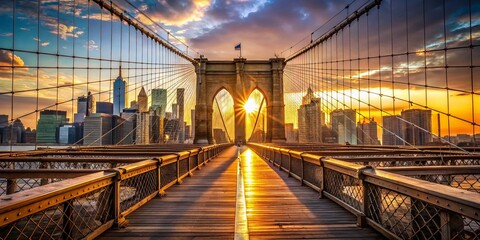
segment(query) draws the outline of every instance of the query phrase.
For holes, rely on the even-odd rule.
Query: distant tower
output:
[[[164,119],[167,105],[167,89],[152,89],[151,93],[152,101],[152,106],[156,111],[159,107],[160,109],[160,117]]]
[[[120,65],[119,71],[119,75],[116,79],[114,83],[114,87],[113,94],[114,94],[113,99],[114,111],[114,115],[120,116],[121,111],[122,112],[126,105],[126,82],[123,80],[122,75],[121,67]]]
[[[332,130],[339,135],[337,139],[339,144],[347,144],[345,143],[353,144],[357,144],[356,116],[356,111],[351,109],[345,109],[343,110],[335,110],[331,112],[331,122]]]
[[[402,123],[403,134],[404,140],[409,143],[413,145],[425,145],[432,142],[432,137],[431,133],[432,131],[431,114],[431,110],[411,109],[409,110],[405,110],[401,112],[401,117],[406,121]]]
[[[148,97],[144,88],[142,87],[138,95],[137,99],[138,105],[138,109],[140,113],[148,112]]]
[[[177,91],[177,102],[179,125],[179,132],[178,143],[183,143],[184,141],[185,132],[184,125],[184,101],[185,89],[183,88],[178,88]]]
[[[300,143],[313,142],[322,142],[322,128],[325,124],[325,120],[324,114],[321,110],[321,105],[320,98],[316,98],[314,95],[313,90],[309,87],[306,95],[302,99],[302,104],[298,110],[298,127],[299,141]],[[292,130],[293,132],[293,125]]]

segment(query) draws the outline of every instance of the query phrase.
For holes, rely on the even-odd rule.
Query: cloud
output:
[[[211,29],[204,29],[205,33],[201,35],[194,37],[189,41],[193,48],[202,53],[207,57],[213,59],[230,59],[236,57],[237,52],[233,51],[234,45],[238,42],[242,42],[242,52],[246,58],[255,59],[261,58],[263,59],[273,57],[274,53],[278,53],[282,50],[311,32],[333,15],[345,7],[348,1],[296,1],[281,0],[277,1],[266,2],[262,5],[256,6],[249,5],[239,9],[224,3],[211,8],[207,14],[213,18],[219,25]]]
[[[58,28],[51,31],[52,34],[59,34],[61,39],[66,40],[67,40],[67,37],[72,37],[77,38],[85,32],[81,31],[74,31],[79,27],[73,26],[71,26],[61,23],[59,25],[58,23]]]
[[[197,21],[201,20],[204,16],[208,8],[211,5],[211,1],[207,0],[161,0],[152,4],[146,4],[136,5],[139,9],[152,19],[155,22],[160,22],[166,25],[182,26],[190,22]],[[140,21],[149,25],[153,24],[147,17],[139,12],[137,12],[135,16]]]
[[[13,64],[13,66],[20,66],[18,67],[25,66],[25,65],[24,61],[18,56],[9,51],[4,50],[0,50],[0,66],[12,66],[12,62]]]

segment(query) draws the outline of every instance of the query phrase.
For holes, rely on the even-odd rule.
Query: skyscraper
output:
[[[37,128],[37,133],[36,138],[38,143],[57,143],[58,135],[58,127],[68,122],[68,120],[66,116],[67,112],[65,111],[48,110],[40,111],[40,117],[38,121]]]
[[[143,113],[148,112],[148,97],[144,88],[142,87],[138,95],[137,100],[139,113]]]
[[[96,102],[96,113],[100,113],[112,115],[113,113],[113,104],[109,102]]]
[[[149,144],[150,142],[150,113],[148,112],[139,112],[137,116],[136,138],[136,144]]]
[[[339,144],[347,144],[345,143],[353,144],[357,144],[356,127],[356,111],[351,109],[345,109],[343,110],[335,110],[331,112],[331,121],[332,129],[337,135],[337,140]]]
[[[357,125],[357,144],[370,145],[378,145],[379,143],[377,132],[377,124],[373,118],[368,122],[364,121],[362,122],[358,122]]]
[[[125,110],[121,113],[121,117],[126,120],[123,123],[123,127],[124,135],[123,140],[118,143],[121,144],[132,144],[135,142],[136,138],[137,115],[137,109],[130,108],[128,109],[123,109]]]
[[[84,145],[91,146],[97,146],[108,145],[112,144],[112,116],[109,114],[99,113],[95,113],[85,118],[84,125]]]
[[[295,133],[294,124],[292,123],[286,123],[285,126],[285,130],[286,142],[291,143],[298,142],[297,139],[297,137]]]
[[[165,114],[167,105],[167,89],[152,89],[151,93],[152,99],[152,106],[156,111],[159,107],[160,109],[160,116],[161,118],[165,118]]]
[[[119,116],[125,107],[127,102],[126,99],[126,83],[123,79],[122,74],[121,67],[120,65],[119,71],[119,75],[114,82],[113,97],[113,114]]]
[[[400,118],[400,116],[396,115],[392,116],[383,116],[382,121],[383,126],[382,135],[382,144],[385,145],[402,145],[404,144],[402,140],[400,139],[403,139],[402,122]]]
[[[411,109],[402,111],[401,116],[405,120],[402,125],[404,140],[409,143],[413,145],[425,145],[432,141],[431,131],[432,133],[431,116],[431,110]]]
[[[82,96],[78,97],[77,104],[77,113],[75,113],[74,118],[74,123],[83,122],[85,117],[91,115],[89,114],[95,113],[96,108],[95,105],[95,100],[93,94],[92,96],[90,91],[87,96]]]
[[[302,104],[298,110],[298,137],[300,143],[315,142],[322,142],[322,127],[325,123],[324,114],[321,110],[320,98],[316,98],[314,95],[313,90],[309,87],[306,95],[302,99]]]
[[[192,141],[195,137],[195,109],[191,109],[191,135]]]
[[[184,114],[184,99],[185,89],[183,88],[178,88],[177,91],[177,105],[178,111],[179,127],[178,132],[179,130],[178,139],[178,143],[183,143],[184,141],[185,134]]]

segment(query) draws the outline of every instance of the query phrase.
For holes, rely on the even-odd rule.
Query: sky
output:
[[[169,31],[197,51],[210,59],[230,59],[238,57],[239,52],[234,52],[234,46],[241,42],[242,46],[242,56],[248,59],[266,59],[274,57],[313,31],[346,6],[352,0],[322,0],[318,1],[304,0],[199,0],[131,0],[130,2],[143,12],[131,12],[146,22],[159,22]],[[118,0],[118,4],[122,5],[122,1]],[[150,17],[148,20],[142,13]]]
[[[13,100],[13,118],[29,115],[22,118],[27,126],[35,127],[36,117],[32,110],[51,106],[68,112],[71,117],[77,108],[73,100],[89,91],[97,94],[96,101],[109,101],[111,97],[111,79],[117,78],[119,65],[123,64],[123,75],[130,85],[129,99],[133,100],[142,85],[148,90],[158,87],[173,88],[169,95],[169,104],[175,102],[174,89],[180,87],[186,88],[186,102],[192,106],[195,99],[194,71],[189,62],[165,57],[155,58],[157,49],[150,48],[147,40],[104,10],[103,12],[92,0],[40,0],[24,0],[20,1],[6,0],[0,3],[0,114],[10,114]],[[480,61],[480,2],[464,0],[446,1],[445,11],[440,1],[430,0],[389,1],[383,0],[380,10],[373,9],[368,22],[370,29],[388,29],[366,37],[366,21],[352,23],[351,31],[360,29],[358,47],[338,48],[341,53],[351,52],[350,58],[409,52],[408,59],[405,55],[370,65],[368,72],[365,61],[358,62],[358,69],[347,77],[353,83],[359,83],[360,90],[348,93],[355,97],[368,98],[363,91],[367,88],[363,79],[369,78],[375,79],[393,73],[399,84],[382,86],[384,94],[390,92],[400,97],[415,96],[414,100],[420,104],[424,102],[425,97],[440,99],[436,101],[429,100],[433,107],[453,109],[452,114],[478,122],[480,118],[480,79]],[[288,56],[324,33],[367,0],[356,0],[350,8],[345,8],[352,0],[184,0],[114,0],[115,5],[126,10],[125,14],[143,23],[147,30],[155,32],[160,38],[167,39],[180,50],[194,57],[202,55],[211,60],[230,60],[239,56],[239,51],[234,51],[234,46],[241,42],[242,56],[250,60]],[[306,90],[306,84],[299,85],[290,78],[285,85],[287,111],[295,113],[302,95]],[[181,74],[164,77],[167,70],[142,71],[136,62],[146,62],[143,66],[149,69],[172,60],[185,65],[178,67]],[[400,84],[407,76],[405,69],[409,72],[408,76],[411,83],[423,84],[428,79],[427,87],[416,86],[408,90],[406,84]],[[338,93],[326,92],[313,84],[318,95],[331,96]],[[471,133],[471,126],[466,126],[455,132]],[[286,114],[288,122],[295,122],[295,114]],[[367,91],[375,92],[379,86],[374,82]],[[366,39],[379,48],[367,48]],[[447,72],[442,68],[445,64],[455,67]],[[326,49],[333,49],[336,44],[329,42]],[[390,2],[395,10],[390,17]],[[161,81],[151,80],[158,76],[163,77]],[[59,92],[54,86],[65,86]],[[97,58],[114,60],[99,62]],[[444,54],[444,47],[453,48]],[[288,64],[294,68],[296,62],[292,61]],[[440,88],[450,87],[448,93]],[[424,67],[432,67],[425,74]],[[288,78],[294,75],[295,71],[290,71]],[[186,111],[188,123],[190,111]],[[451,106],[462,106],[461,110]],[[72,55],[81,57],[73,60]],[[341,79],[332,77],[329,81]],[[12,98],[11,91],[17,92]],[[356,42],[353,34],[351,40]]]

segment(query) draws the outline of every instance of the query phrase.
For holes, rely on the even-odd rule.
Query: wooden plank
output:
[[[370,228],[360,228],[356,226],[356,217],[329,199],[319,199],[317,192],[305,186],[301,186],[297,180],[288,177],[286,173],[273,168],[257,155],[250,150],[246,149],[241,156],[249,235],[250,239],[384,239],[381,235]],[[180,185],[175,185],[167,191],[166,197],[152,200],[128,216],[129,224],[127,228],[118,230],[110,230],[100,236],[100,239],[155,239],[159,238],[170,239],[233,239],[236,198],[237,165],[235,153],[235,148],[231,148],[210,161],[208,165],[195,173],[193,178],[188,178]]]
[[[313,238],[317,239],[334,238],[352,239],[356,238],[365,239],[382,239],[382,236],[370,228],[361,229],[356,226],[356,217],[328,199],[320,199],[317,192],[306,186],[301,186],[299,181],[288,177],[287,173],[280,171],[266,162],[248,148],[241,156],[245,186],[250,239],[296,239]]]
[[[100,236],[100,239],[146,239],[158,238],[171,239],[233,239],[235,211],[236,181],[237,162],[236,157],[236,148],[232,147],[213,159],[204,167],[194,173],[194,177],[186,177],[182,184],[173,186],[167,190],[165,197],[154,199],[132,213],[127,218],[129,223],[126,229],[110,230]]]

